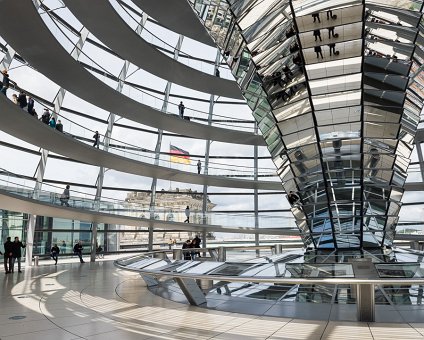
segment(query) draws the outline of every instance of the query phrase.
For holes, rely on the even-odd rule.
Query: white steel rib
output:
[[[219,225],[205,225],[193,223],[188,223],[164,221],[133,217],[82,209],[55,205],[50,203],[44,202],[14,194],[0,189],[0,207],[5,210],[22,212],[30,214],[91,222],[142,227],[153,227],[156,229],[166,229],[190,231],[223,232],[235,233],[252,234],[285,235],[299,235],[297,230],[277,228],[258,228],[258,229],[247,227],[230,227]]]
[[[217,77],[214,75],[208,74],[185,65],[170,57],[161,52],[141,37],[129,26],[123,20],[108,1],[100,0],[63,0],[66,5],[83,25],[93,34],[106,45],[123,58],[143,69],[161,78],[194,90],[213,94],[231,98],[242,99],[241,90],[235,81]],[[193,18],[198,20],[193,12],[192,13]]]
[[[116,91],[91,74],[80,65],[78,61],[74,60],[59,43],[44,23],[31,1],[18,2],[11,0],[2,1],[2,10],[0,14],[0,35],[17,50],[23,58],[40,72],[50,79],[80,98],[109,112],[113,112],[121,116],[142,124],[179,134],[196,138],[206,139],[237,144],[258,145],[265,145],[263,137],[252,133],[214,127],[181,119],[177,116],[164,113],[149,106],[136,101]],[[7,13],[19,13],[27,20],[19,21]]]
[[[187,0],[133,0],[132,2],[138,6],[143,11],[158,21],[162,25],[177,33],[211,46],[215,47],[215,44],[197,17],[193,12],[192,8]]]
[[[4,96],[0,96],[0,115],[2,122],[0,126],[1,130],[29,143],[33,144],[65,156],[85,163],[97,166],[102,166],[127,173],[143,176],[186,183],[222,187],[268,190],[282,190],[282,183],[273,181],[259,181],[231,178],[220,176],[201,175],[161,166],[151,164],[124,157],[95,148],[87,144],[81,142],[44,124],[36,119]]]

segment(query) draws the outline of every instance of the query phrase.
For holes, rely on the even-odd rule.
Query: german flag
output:
[[[170,161],[175,163],[190,164],[190,156],[189,152],[172,145],[170,145]]]

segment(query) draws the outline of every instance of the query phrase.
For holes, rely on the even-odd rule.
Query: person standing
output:
[[[323,58],[322,50],[321,46],[316,46],[315,45],[314,50],[316,54],[318,59],[319,59],[319,57],[320,55],[322,60]]]
[[[184,223],[190,223],[189,221],[190,213],[190,209],[188,205],[185,210],[186,220],[185,219]]]
[[[78,255],[79,259],[80,259],[80,263],[84,263],[85,262],[82,257],[82,251],[83,249],[82,242],[80,241],[75,244],[73,249],[74,253],[74,254]]]
[[[199,159],[197,163],[197,169],[199,175],[201,172],[201,162]]]
[[[4,244],[4,264],[5,272],[6,274],[11,273],[13,258],[13,242],[11,242],[11,237],[7,237],[6,241]]]
[[[320,18],[320,14],[318,13],[312,13],[313,23],[317,22],[316,21],[317,19],[319,23],[321,23]]]
[[[202,241],[201,240],[197,234],[193,240],[192,239],[193,248],[200,248],[200,245]],[[201,257],[199,251],[196,251],[194,254],[199,257]]]
[[[179,114],[181,118],[184,118],[184,113],[185,107],[182,101],[181,101],[179,105],[178,104]]]
[[[95,134],[93,135],[94,141],[93,147],[96,147],[96,145],[98,149],[99,147],[99,142],[100,136],[97,130],[96,132],[95,130]]]
[[[292,206],[301,199],[300,198],[300,197],[292,191],[290,191],[287,197],[290,204]]]
[[[56,127],[56,121],[54,117],[51,117],[50,121],[49,122],[49,126],[55,129]]]
[[[183,251],[183,254],[184,260],[191,260],[191,252],[187,251]],[[191,248],[192,244],[193,243],[189,240],[188,240],[183,244],[182,249],[187,249]]]
[[[33,114],[34,108],[34,104],[35,104],[33,99],[32,97],[28,97],[28,103],[27,108],[28,114],[29,112],[32,116]]]
[[[69,207],[69,203],[68,202],[70,198],[70,185],[67,185],[60,197],[61,206],[66,205],[68,207]]]
[[[328,44],[330,55],[331,57],[334,53],[334,55],[337,55],[335,48],[336,44],[335,43],[332,43]]]
[[[330,40],[330,37],[337,38],[337,36],[335,34],[335,28],[334,26],[332,27],[328,27],[328,37]]]
[[[13,257],[11,269],[9,267],[9,271],[11,270],[12,274],[14,271],[14,266],[16,259],[18,262],[18,272],[21,273],[21,261],[22,253],[21,249],[26,247],[19,239],[19,237],[15,237],[14,240],[14,242],[12,244],[12,255]]]
[[[66,243],[64,239],[62,242],[61,249],[61,253],[64,254],[66,253]]]
[[[315,38],[315,40],[316,42],[318,37],[321,43],[322,40],[321,37],[321,33],[319,29],[317,29],[313,31],[313,35]]]
[[[51,249],[51,256],[54,260],[55,261],[55,265],[57,265],[58,257],[58,256],[60,252],[60,250],[58,246],[56,245],[58,244],[54,244],[54,245]]]
[[[5,68],[2,72],[3,76],[2,87],[0,91],[1,92],[2,92],[5,96],[8,88],[9,88],[10,84],[9,74],[8,74],[6,69]]]
[[[44,124],[48,125],[50,121],[50,114],[48,109],[45,109],[43,115],[41,116],[41,120]]]
[[[17,99],[17,101],[20,107],[23,109],[28,105],[27,99],[25,93],[21,90]]]
[[[60,131],[58,132],[63,132],[63,123],[62,125],[60,118],[57,122],[56,126],[56,130]]]

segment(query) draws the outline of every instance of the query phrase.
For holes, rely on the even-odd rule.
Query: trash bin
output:
[[[33,257],[34,259],[34,266],[39,266],[39,256],[35,256]]]

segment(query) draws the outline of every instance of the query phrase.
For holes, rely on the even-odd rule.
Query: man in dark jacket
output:
[[[189,240],[188,240],[183,244],[182,249],[187,249],[192,248],[192,242]],[[185,251],[184,250],[183,255],[184,260],[191,260],[191,252],[187,251]]]
[[[96,147],[99,148],[99,142],[100,136],[98,132],[99,131],[95,131],[95,134],[93,136],[94,142],[93,147],[94,147],[98,146]]]
[[[48,125],[50,121],[50,114],[48,109],[45,109],[45,110],[42,116],[41,115],[41,120],[44,124]]]
[[[14,241],[12,244],[12,254],[13,258],[11,270],[12,274],[14,271],[14,264],[17,259],[18,262],[18,272],[21,273],[21,261],[22,253],[21,249],[26,247],[19,239],[18,237],[15,237]]]
[[[12,268],[13,254],[13,247],[12,249],[13,244],[11,241],[11,237],[7,237],[7,239],[5,243],[4,244],[4,264],[5,272],[6,274],[10,273]]]
[[[61,120],[58,120],[58,121],[56,125],[56,130],[60,131],[58,132],[63,132],[63,123],[62,125]]]
[[[58,256],[60,252],[60,250],[58,246],[56,245],[58,244],[54,244],[54,245],[51,249],[51,256],[55,261],[55,265],[57,265],[58,257]]]
[[[26,107],[28,104],[26,96],[24,92],[22,91],[20,91],[20,93],[18,97],[17,101],[19,105],[22,109]]]
[[[79,258],[81,263],[83,263],[85,262],[82,257],[82,252],[83,248],[82,243],[80,240],[79,242],[75,244],[73,249],[74,253],[74,254],[78,255]]]
[[[28,97],[28,103],[27,108],[28,114],[29,112],[32,116],[34,113],[34,105],[35,103],[32,97]]]
[[[200,245],[202,241],[201,240],[197,234],[192,241],[193,247],[194,248],[200,248]],[[201,257],[199,251],[196,251],[195,254],[195,256]]]

